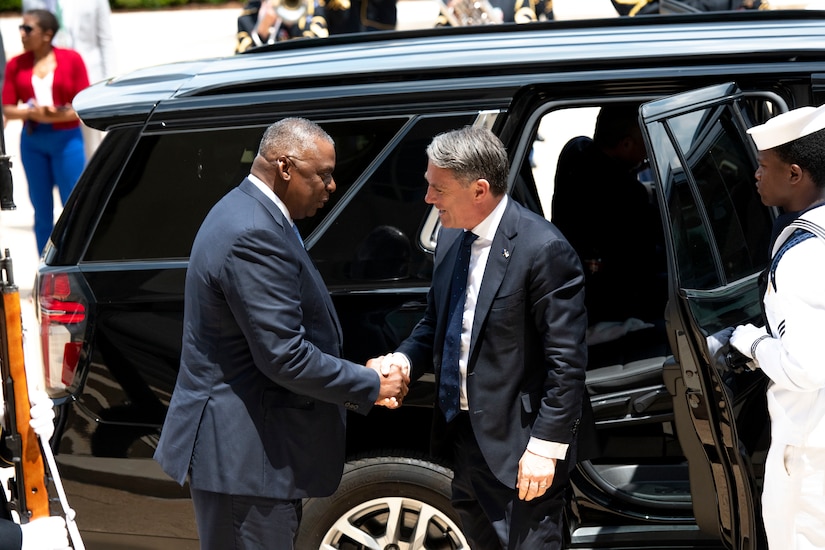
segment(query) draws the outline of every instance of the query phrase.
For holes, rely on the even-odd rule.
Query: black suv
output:
[[[93,87],[79,95],[74,104],[86,124],[109,131],[57,223],[39,269],[36,291],[44,358],[43,374],[59,413],[53,447],[88,548],[198,548],[189,493],[164,475],[152,458],[177,374],[181,343],[184,277],[192,239],[209,208],[247,175],[264,127],[278,119],[299,114],[323,125],[337,143],[336,191],[326,208],[298,225],[333,297],[343,325],[346,357],[360,362],[393,349],[418,321],[425,303],[438,229],[436,212],[424,203],[425,146],[436,133],[472,124],[490,126],[507,145],[513,168],[510,180],[511,198],[549,217],[557,158],[567,140],[592,132],[595,113],[609,103],[639,102],[650,163],[650,190],[662,220],[667,288],[661,315],[667,351],[589,365],[588,382],[602,453],[580,464],[572,482],[567,515],[570,548],[764,548],[758,498],[768,437],[764,376],[715,361],[705,339],[723,328],[760,320],[757,277],[766,265],[771,227],[779,213],[762,205],[754,185],[755,150],[744,129],[784,110],[825,100],[825,14],[765,11],[426,30],[285,42],[240,56],[147,68]],[[307,500],[298,548],[391,548],[464,549],[468,547],[449,503],[450,466],[427,450],[434,379],[417,382],[401,409],[349,417],[348,462],[340,488],[331,498]]]

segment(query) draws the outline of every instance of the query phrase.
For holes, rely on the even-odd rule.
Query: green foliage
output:
[[[22,6],[21,0],[0,0],[0,12],[5,12],[14,11],[21,12],[21,4]]]
[[[230,0],[109,0],[113,10],[128,10],[155,9],[184,6],[191,4],[204,4],[217,6],[227,4],[237,3]],[[22,8],[22,0],[0,0],[0,13],[11,14],[8,12],[21,12]]]

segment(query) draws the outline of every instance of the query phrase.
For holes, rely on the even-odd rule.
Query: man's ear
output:
[[[290,171],[291,166],[288,157],[283,156],[276,159],[276,165],[278,169],[280,177],[284,180],[289,180],[291,176]]]
[[[789,165],[789,172],[790,170],[789,179],[790,183],[795,184],[801,181],[803,177],[804,173],[803,169],[797,164],[793,163]]]
[[[481,178],[474,182],[474,199],[482,199],[486,194],[490,193],[490,185],[487,179]]]

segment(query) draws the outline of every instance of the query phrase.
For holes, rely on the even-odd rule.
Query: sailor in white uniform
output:
[[[767,398],[771,422],[771,443],[766,461],[762,509],[770,550],[793,550],[825,548],[825,347],[825,178],[825,108],[803,107],[780,115],[748,131],[759,150],[756,184],[764,205],[780,207],[785,212],[800,212],[797,218],[780,232],[774,244],[763,301],[767,326],[758,328],[750,324],[737,327],[729,340],[735,348],[754,360],[751,365],[762,370],[770,379]]]

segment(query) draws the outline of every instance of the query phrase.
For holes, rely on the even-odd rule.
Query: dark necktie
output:
[[[465,231],[461,242],[454,269],[450,290],[450,301],[448,313],[448,319],[441,364],[439,391],[439,400],[440,406],[448,422],[452,420],[458,413],[460,409],[459,390],[460,380],[459,363],[461,340],[462,325],[471,250],[471,244],[478,237],[470,231]]]
[[[293,223],[292,228],[298,239],[302,247],[304,247],[304,243],[301,236],[296,224],[295,226]]]

